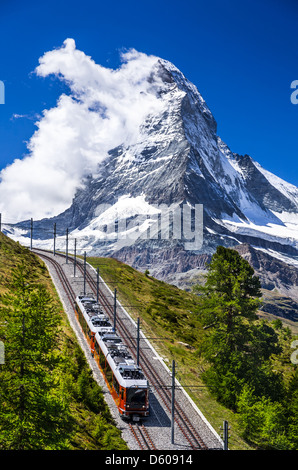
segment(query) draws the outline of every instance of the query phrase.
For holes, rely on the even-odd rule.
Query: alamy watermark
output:
[[[5,89],[4,82],[0,80],[0,104],[5,104]]]
[[[132,245],[138,240],[168,240],[172,239],[179,240],[184,243],[185,250],[201,250],[203,243],[203,204],[197,204],[193,206],[186,204],[180,206],[176,204],[169,205],[165,204],[153,205],[148,206],[148,211],[143,209],[141,213],[134,211],[130,211],[130,215],[112,210],[113,205],[105,204],[98,206],[98,213],[103,214],[103,219],[109,222],[103,224],[105,228],[101,234],[101,239],[107,241],[116,241],[115,248],[118,249]]]
[[[294,104],[298,104],[298,80],[294,80],[293,82],[292,80],[291,87],[292,89],[296,89],[291,93],[291,103]]]

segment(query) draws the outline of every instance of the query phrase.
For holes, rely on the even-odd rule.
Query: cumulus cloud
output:
[[[121,144],[127,145],[137,142],[140,137],[140,126],[147,115],[160,109],[161,103],[157,95],[158,77],[155,77],[154,84],[148,79],[154,71],[158,58],[131,50],[121,55],[122,65],[116,70],[107,68],[95,63],[93,59],[76,48],[74,39],[67,39],[60,48],[45,53],[39,60],[39,64],[35,71],[38,76],[45,77],[53,74],[68,84],[70,94],[62,94],[55,107],[44,111],[36,125],[37,129],[28,143],[28,154],[22,159],[17,159],[0,172],[0,210],[9,220],[22,220],[32,217],[36,219],[56,215],[69,207],[77,189],[81,186],[84,177],[90,174],[96,174],[100,164],[107,156],[107,151]]]

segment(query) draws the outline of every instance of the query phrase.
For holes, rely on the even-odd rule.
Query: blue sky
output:
[[[138,51],[158,56],[173,62],[197,87],[206,101],[218,124],[218,133],[232,151],[242,154],[249,154],[265,168],[298,187],[298,106],[291,103],[291,82],[298,79],[298,2],[294,0],[208,0],[158,0],[144,1],[136,0],[102,2],[98,0],[41,2],[37,1],[0,0],[0,78],[5,84],[5,104],[0,106],[0,170],[28,152],[26,145],[36,129],[35,124],[44,109],[52,108],[63,91],[67,90],[65,84],[51,77],[38,77],[34,72],[40,58],[46,52],[61,46],[66,38],[73,38],[78,48],[103,67],[114,68],[119,66],[119,52],[133,47]]]

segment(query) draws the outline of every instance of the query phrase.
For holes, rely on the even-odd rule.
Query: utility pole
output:
[[[0,233],[2,230],[2,215],[0,212]]]
[[[86,293],[86,250],[84,253],[84,296]]]
[[[116,333],[116,313],[117,297],[116,299],[117,291],[115,287],[114,294],[114,330]]]
[[[76,247],[77,241],[75,238],[74,243],[75,241],[74,252],[74,278],[76,275]]]
[[[172,364],[172,394],[171,413],[171,443],[174,444],[174,420],[175,402],[175,362],[173,359]]]
[[[140,319],[138,316],[137,323],[137,364],[139,367],[139,354],[140,350],[139,346],[140,340]]]
[[[228,421],[224,420],[223,425],[223,439],[224,443],[223,450],[228,450],[228,440],[229,434],[228,436],[229,430]]]
[[[33,235],[33,220],[31,217],[30,228],[30,250],[32,251]]]
[[[68,264],[68,227],[66,230],[66,264]]]
[[[54,244],[53,253],[55,257],[56,251],[56,223],[54,223]]]
[[[97,296],[97,303],[99,300],[99,267],[97,267],[97,290],[96,288]]]

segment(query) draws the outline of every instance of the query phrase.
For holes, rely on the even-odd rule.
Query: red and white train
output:
[[[79,322],[90,347],[92,353],[104,377],[108,387],[118,408],[121,417],[136,420],[149,416],[149,385],[144,375],[142,370],[135,362],[121,339],[115,332],[108,318],[104,313],[100,305],[93,296],[89,295],[77,295],[75,307],[76,316]]]

